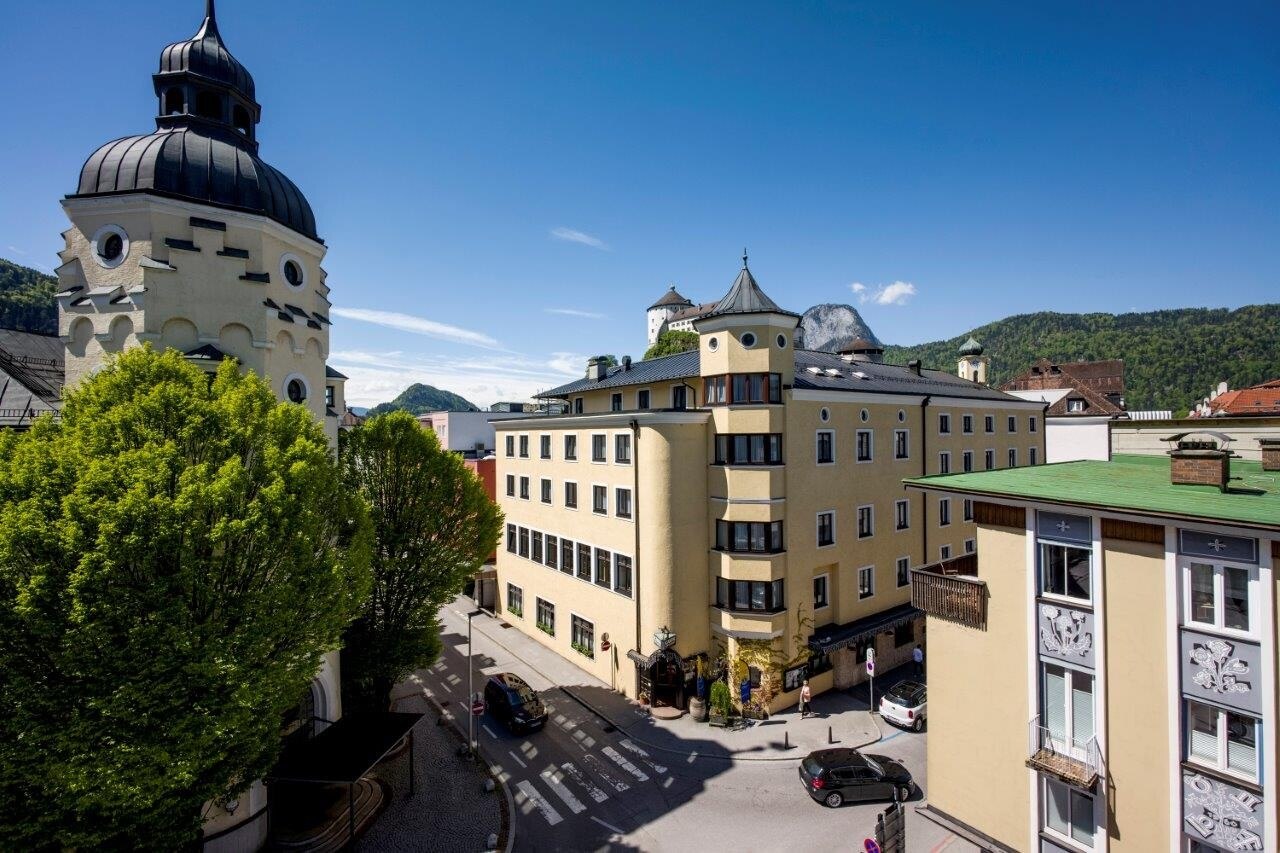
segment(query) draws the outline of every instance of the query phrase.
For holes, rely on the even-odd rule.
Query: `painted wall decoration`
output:
[[[1229,560],[1256,564],[1258,560],[1257,539],[1238,537],[1187,530],[1179,530],[1179,551],[1183,554],[1219,560]]]
[[[1091,517],[1046,511],[1037,511],[1037,531],[1038,537],[1057,541],[1090,544],[1092,540]]]
[[[1091,612],[1042,603],[1039,607],[1038,627],[1039,639],[1039,652],[1041,656],[1056,658],[1092,668],[1094,664],[1094,618]]]
[[[1183,830],[1192,838],[1227,850],[1250,851],[1262,851],[1265,834],[1263,801],[1261,797],[1245,789],[1193,771],[1183,769]]]
[[[1182,675],[1182,693],[1195,699],[1256,715],[1261,714],[1261,691],[1255,689],[1255,679],[1260,677],[1261,648],[1255,644],[1184,630],[1181,637]]]

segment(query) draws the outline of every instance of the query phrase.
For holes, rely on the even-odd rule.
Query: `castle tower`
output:
[[[65,377],[68,387],[100,368],[108,354],[146,342],[177,349],[209,370],[228,356],[267,379],[279,397],[308,406],[336,444],[338,418],[345,409],[341,375],[325,366],[329,348],[329,290],[320,264],[326,252],[306,197],[288,178],[259,157],[255,130],[261,116],[252,75],[227,49],[221,37],[212,0],[207,0],[205,17],[195,35],[163,49],[153,84],[158,103],[155,132],[106,142],[82,166],[77,190],[61,202],[70,221],[59,269],[59,331],[66,344]]]
[[[987,356],[983,355],[984,347],[971,335],[959,349],[958,373],[959,377],[983,385],[987,384],[990,360]]]
[[[668,292],[647,309],[647,345],[652,346],[672,316],[681,310],[694,306],[691,301],[677,292],[673,284]]]

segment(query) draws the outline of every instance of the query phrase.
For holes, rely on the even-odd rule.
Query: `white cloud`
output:
[[[599,313],[580,310],[576,309],[556,308],[543,308],[544,313],[562,315],[587,319],[606,319],[606,315]]]
[[[861,305],[869,302],[879,305],[903,305],[912,296],[916,295],[917,289],[914,284],[902,281],[896,281],[890,284],[877,286],[872,292],[866,285],[859,282],[850,283],[850,289],[858,298]]]
[[[330,310],[333,315],[346,319],[356,320],[448,341],[490,349],[501,349],[500,342],[485,334],[407,314],[370,309],[336,307]]]
[[[552,238],[563,241],[577,243],[608,252],[611,248],[602,240],[590,234],[574,229],[562,226],[552,229],[549,233]]]

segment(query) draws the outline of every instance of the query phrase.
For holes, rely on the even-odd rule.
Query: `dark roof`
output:
[[[650,309],[671,305],[686,306],[692,305],[692,301],[677,292],[673,284],[669,290],[650,307]]]
[[[1121,414],[1124,410],[1118,403],[1124,392],[1124,362],[1118,359],[1090,362],[1054,363],[1042,358],[1021,374],[1001,385],[1001,390],[1022,392],[1070,389],[1075,393],[1065,395],[1056,401],[1047,409],[1046,414],[1051,416],[1076,414],[1088,416]],[[1087,403],[1083,412],[1069,412],[1069,401],[1073,396],[1077,399],[1083,398]]]
[[[700,354],[695,350],[631,363],[631,370],[626,370],[620,365],[609,368],[605,378],[598,380],[583,378],[535,395],[538,398],[561,398],[584,391],[649,383],[696,377],[699,373]]]
[[[12,380],[0,395],[2,408],[14,408],[17,400],[16,394],[31,395],[48,406],[56,405],[60,399],[64,378],[64,363],[65,347],[60,337],[11,329],[0,329],[0,368]]]
[[[815,629],[808,642],[810,649],[819,654],[828,654],[832,651],[855,644],[862,639],[880,632],[890,630],[898,625],[922,615],[922,611],[907,603],[840,625],[828,625]]]
[[[189,359],[200,361],[213,361],[220,362],[226,359],[226,354],[217,347],[211,344],[206,344],[185,352],[184,356]]]
[[[742,269],[726,294],[707,315],[714,316],[730,314],[773,313],[796,317],[800,315],[783,310],[764,293],[754,278],[746,264],[746,257],[744,254]]]
[[[326,377],[329,378],[348,379],[348,377],[330,366],[326,365]]]
[[[714,302],[703,303],[684,308],[676,312],[669,317],[668,322],[675,322],[690,319],[696,319],[710,313],[719,302]]]
[[[255,95],[255,85],[252,77],[245,67],[233,57],[222,41],[217,25],[213,0],[207,0],[205,17],[198,31],[189,39],[169,45],[161,53],[159,69],[159,75],[186,73],[196,74],[203,78],[220,83],[240,91],[252,100]]]
[[[868,361],[847,361],[837,354],[810,350],[796,350],[794,387],[821,390],[920,395],[934,395],[1009,402],[1025,402],[984,385],[963,379],[949,372],[923,368],[918,376],[907,366]],[[810,367],[817,368],[817,373],[810,371]],[[836,375],[829,374],[829,370],[837,371]]]
[[[406,736],[424,715],[419,713],[387,712],[348,713],[311,739],[287,752],[266,778],[270,780],[333,784],[352,784],[375,766]]]
[[[838,353],[855,352],[877,352],[881,353],[885,350],[882,345],[865,337],[858,336],[849,341],[848,339],[837,342],[834,346],[834,351]]]

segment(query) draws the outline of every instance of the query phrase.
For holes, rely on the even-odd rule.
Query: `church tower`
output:
[[[320,264],[326,252],[309,203],[294,183],[259,157],[256,128],[262,114],[251,74],[226,48],[219,31],[213,0],[207,0],[205,18],[192,38],[164,47],[153,81],[158,107],[155,132],[111,141],[98,148],[82,166],[77,190],[61,202],[70,221],[59,268],[59,331],[66,345],[65,378],[69,387],[100,368],[108,354],[144,343],[181,350],[189,360],[211,369],[228,356],[267,379],[280,398],[307,405],[336,444],[338,420],[344,409],[343,376],[325,365],[329,350],[329,290]]]
[[[983,355],[984,347],[971,335],[959,349],[958,373],[959,377],[983,385],[987,384],[990,360],[987,356]]]

